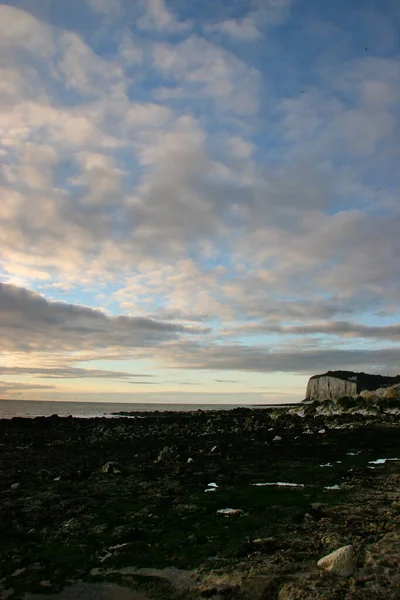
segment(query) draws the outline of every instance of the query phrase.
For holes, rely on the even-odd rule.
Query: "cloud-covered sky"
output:
[[[168,0],[12,0],[0,3],[0,397],[40,399],[262,403],[303,399],[308,376],[336,367],[390,374],[400,373],[400,118],[400,4],[395,0]]]

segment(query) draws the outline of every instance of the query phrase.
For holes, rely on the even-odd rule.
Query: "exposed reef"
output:
[[[109,600],[117,595],[128,600],[186,598],[299,600],[304,599],[324,600],[397,598],[400,585],[398,558],[400,543],[400,443],[398,414],[386,409],[361,413],[351,408],[331,412],[311,403],[285,408],[179,413],[133,413],[134,418],[50,418],[0,420],[0,598],[70,600],[78,591],[82,600],[96,597]],[[345,546],[351,546],[352,572],[344,576],[317,566],[318,560]]]

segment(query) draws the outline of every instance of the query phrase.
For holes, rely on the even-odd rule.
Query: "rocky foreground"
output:
[[[57,417],[0,421],[0,598],[134,600],[184,598],[291,600],[400,599],[400,439],[399,416],[392,411],[360,412],[328,411],[317,405],[285,410],[243,409],[228,411],[181,413],[135,413],[135,418],[85,419]],[[339,557],[324,557],[340,549]]]

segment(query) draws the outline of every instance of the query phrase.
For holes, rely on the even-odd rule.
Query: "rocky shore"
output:
[[[136,413],[130,417],[86,419],[56,417],[0,420],[0,598],[132,600],[186,598],[289,600],[400,599],[400,434],[398,413],[391,410],[368,412],[325,410],[315,404],[283,409],[239,409],[228,411],[177,413]],[[331,567],[331,559],[316,565],[320,559],[348,545],[351,558],[346,573]]]

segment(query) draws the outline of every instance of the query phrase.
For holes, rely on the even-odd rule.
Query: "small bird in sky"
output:
[[[365,51],[368,51],[368,47],[366,45],[365,47]]]

